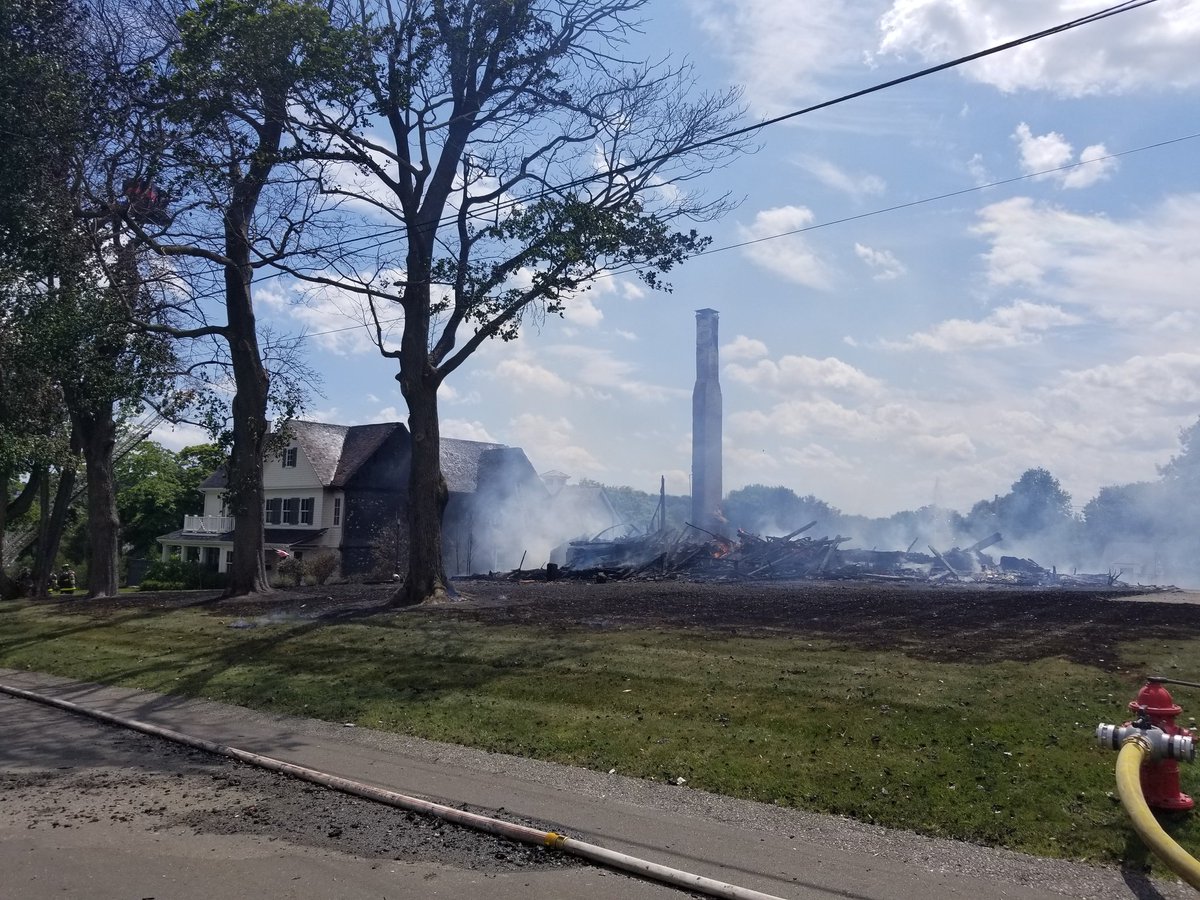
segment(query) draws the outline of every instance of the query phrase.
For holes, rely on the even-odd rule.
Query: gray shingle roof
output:
[[[330,485],[337,471],[347,434],[351,430],[350,426],[305,421],[301,420],[294,420],[287,423],[286,428],[315,471],[322,485]]]
[[[391,435],[398,431],[407,431],[402,423],[378,423],[350,427],[347,432],[341,450],[341,455],[331,481],[325,483],[335,487],[343,487],[348,480],[379,448]]]
[[[471,493],[477,489],[480,459],[485,451],[505,448],[505,445],[448,438],[441,438],[440,457],[443,474],[450,492]]]
[[[321,484],[326,486],[341,487],[393,432],[406,428],[402,423],[383,423],[353,426],[294,420],[287,424],[289,433],[313,468]],[[224,469],[218,469],[202,483],[201,488],[224,488],[228,482]]]
[[[402,423],[395,422],[352,426],[294,420],[288,423],[289,431],[314,469],[323,486],[342,487],[396,430],[406,430]],[[477,489],[481,457],[488,451],[513,449],[501,444],[480,442],[449,438],[441,438],[441,466],[450,492],[471,493]],[[227,484],[223,468],[209,476],[200,487],[205,488],[222,488]]]

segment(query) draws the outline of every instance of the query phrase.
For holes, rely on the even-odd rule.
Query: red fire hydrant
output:
[[[1140,772],[1143,795],[1148,805],[1153,808],[1174,811],[1191,810],[1194,806],[1194,800],[1180,790],[1180,772],[1178,762],[1170,757],[1144,763]],[[1136,714],[1144,714],[1151,724],[1161,729],[1167,736],[1178,735],[1192,736],[1192,732],[1177,725],[1175,720],[1182,712],[1182,708],[1176,704],[1160,679],[1149,678],[1134,700],[1128,704],[1129,710]]]

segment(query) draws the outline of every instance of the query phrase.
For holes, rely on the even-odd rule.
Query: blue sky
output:
[[[865,217],[694,259],[672,274],[673,294],[650,292],[628,276],[602,279],[560,318],[530,327],[516,343],[488,345],[449,379],[442,396],[443,434],[522,446],[536,467],[653,491],[664,474],[671,492],[688,492],[695,309],[720,311],[726,491],[751,483],[782,484],[853,513],[881,515],[934,502],[959,509],[1003,492],[1030,466],[1048,467],[1081,506],[1103,485],[1150,479],[1178,448],[1178,431],[1200,416],[1200,138],[1101,160],[1200,132],[1200,2],[1161,0],[1145,8],[763,130],[758,151],[709,176],[708,189],[743,198],[735,212],[705,227],[718,247],[856,216]],[[661,0],[650,4],[638,51],[691,58],[705,87],[743,86],[751,120],[788,112],[1083,15],[1103,5],[1071,0],[868,0],[846,5],[803,0]],[[325,381],[304,417],[348,424],[406,418],[391,360],[382,360],[362,329],[311,336],[309,360]],[[257,290],[261,317],[292,331],[323,332],[353,324],[353,311],[331,296],[308,297],[278,278]],[[875,215],[878,210],[1087,160],[1083,166]],[[158,436],[176,447],[197,437],[183,429]]]

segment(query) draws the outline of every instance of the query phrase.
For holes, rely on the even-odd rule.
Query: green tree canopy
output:
[[[198,486],[225,461],[222,453],[212,444],[189,446],[175,453],[152,441],[144,441],[117,461],[118,505],[122,527],[122,540],[133,547],[132,554],[139,555],[155,551],[155,538],[181,527],[184,515],[201,513],[203,506],[203,496]]]

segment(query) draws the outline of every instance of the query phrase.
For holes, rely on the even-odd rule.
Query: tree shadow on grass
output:
[[[174,604],[168,605],[142,606],[134,604],[124,605],[118,611],[109,606],[87,606],[88,601],[64,597],[23,601],[28,605],[36,607],[62,607],[56,610],[73,618],[86,615],[88,621],[66,624],[49,631],[39,631],[34,637],[27,639],[0,636],[0,660],[7,654],[27,647],[104,628],[108,628],[162,617],[183,609],[201,607],[210,602],[209,598],[184,597]]]
[[[536,649],[524,644],[505,652],[492,650],[485,659],[473,654],[469,642],[442,635],[438,652],[408,652],[403,639],[405,613],[391,608],[368,608],[324,610],[305,620],[271,621],[268,613],[262,623],[244,620],[253,630],[232,629],[238,637],[209,648],[188,653],[185,673],[181,674],[178,659],[147,659],[108,670],[103,680],[109,684],[153,684],[179,702],[189,698],[207,698],[333,721],[351,720],[375,704],[412,702],[427,703],[446,693],[472,692],[520,667],[549,664],[570,655],[565,648],[548,645]],[[348,625],[363,625],[363,634],[335,636],[312,647],[296,647],[306,638],[325,629]],[[230,671],[244,667],[243,676],[228,680]],[[171,700],[157,701],[154,708],[163,709]]]

